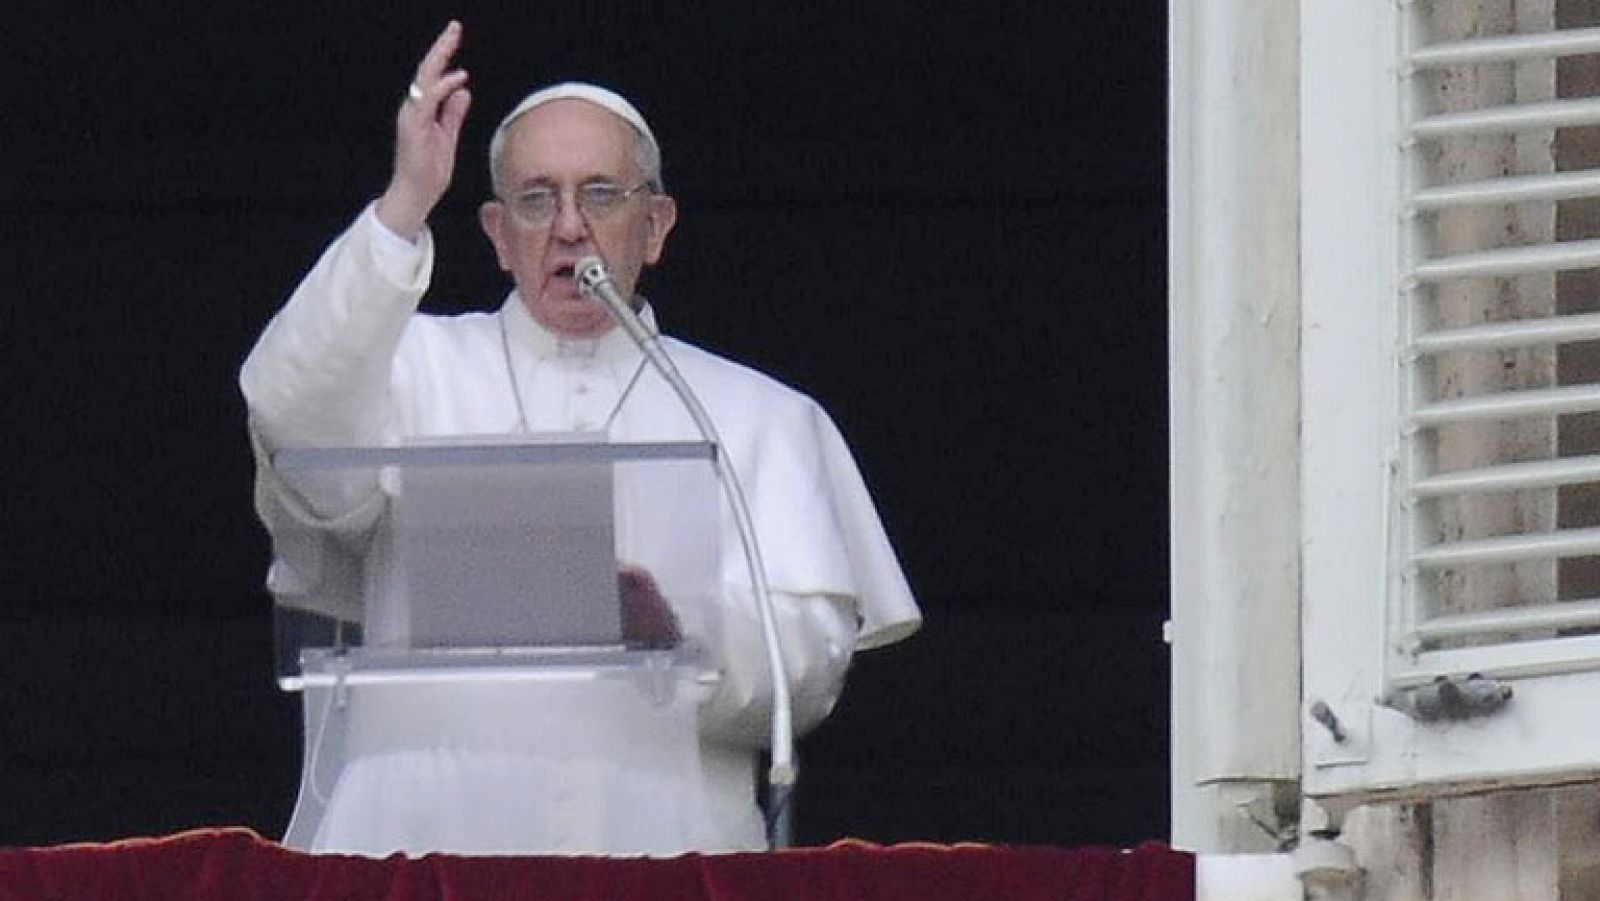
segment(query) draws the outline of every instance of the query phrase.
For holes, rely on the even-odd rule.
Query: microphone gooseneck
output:
[[[573,273],[582,295],[599,300],[673,390],[688,411],[703,439],[718,449],[713,458],[735,519],[755,595],[773,686],[773,711],[771,727],[771,765],[769,770],[768,839],[772,848],[790,847],[793,842],[791,798],[799,770],[794,755],[793,708],[783,653],[779,638],[776,615],[757,538],[742,489],[713,421],[652,332],[622,295],[603,260],[595,254],[579,260]]]

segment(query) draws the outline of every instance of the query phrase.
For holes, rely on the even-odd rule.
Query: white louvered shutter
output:
[[[1318,797],[1407,798],[1594,778],[1600,770],[1600,276],[1600,30],[1584,20],[1593,4],[1322,1],[1302,5],[1303,607],[1306,791]]]

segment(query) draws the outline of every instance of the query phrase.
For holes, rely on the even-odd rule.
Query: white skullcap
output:
[[[498,144],[504,134],[516,119],[537,106],[559,99],[579,99],[604,108],[628,122],[649,144],[653,155],[659,159],[660,149],[655,137],[641,113],[626,99],[611,90],[591,84],[579,82],[563,82],[543,88],[527,96],[503,118],[495,132],[494,143]]]

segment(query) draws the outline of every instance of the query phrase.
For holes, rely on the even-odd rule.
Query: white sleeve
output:
[[[799,595],[776,591],[771,593],[790,684],[796,735],[801,735],[818,725],[831,711],[842,690],[860,626],[853,600],[835,595]],[[770,743],[772,684],[766,648],[754,599],[748,588],[729,592],[722,619],[722,681],[701,711],[703,733],[725,744],[762,748]]]
[[[427,287],[432,267],[432,240],[426,229],[415,247],[382,227],[370,205],[347,231],[334,241],[267,327],[243,365],[239,380],[249,410],[252,435],[260,457],[282,447],[379,445],[398,431],[399,414],[389,390],[392,366],[405,327]],[[270,494],[278,495],[289,512],[332,522],[348,519],[354,512],[371,507],[377,489],[375,475],[279,479],[264,464],[257,469]]]

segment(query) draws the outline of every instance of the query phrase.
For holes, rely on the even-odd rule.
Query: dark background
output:
[[[765,370],[819,398],[852,442],[928,620],[912,641],[861,656],[836,715],[802,746],[801,838],[1125,844],[1166,835],[1167,652],[1159,637],[1167,593],[1163,162],[1165,4],[1020,2],[826,4],[599,0],[580,4],[85,5],[24,3],[8,15],[0,200],[5,266],[0,324],[5,483],[0,585],[0,844],[49,844],[240,823],[277,836],[291,811],[300,766],[299,701],[272,683],[265,537],[250,511],[251,467],[235,373],[254,336],[319,252],[388,178],[392,116],[416,60],[448,16],[462,17],[475,96],[455,185],[432,221],[441,251],[430,306],[441,311],[497,304],[506,287],[475,225],[488,136],[499,116],[533,86],[573,76],[609,84],[636,101],[657,131],[681,214],[663,266],[646,281],[667,330]]]

